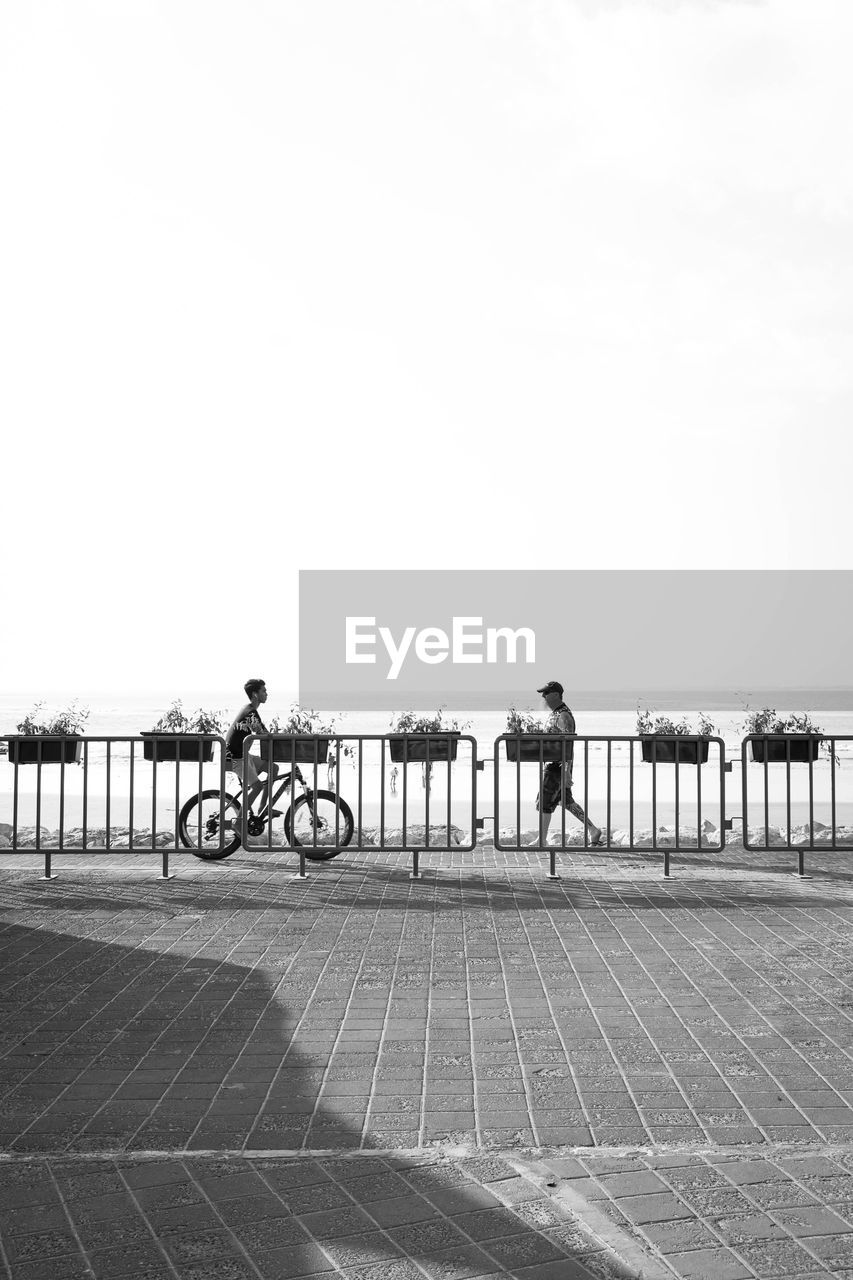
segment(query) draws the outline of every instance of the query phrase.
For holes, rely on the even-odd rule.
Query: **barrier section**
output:
[[[325,861],[343,852],[365,851],[412,854],[412,878],[419,879],[421,853],[474,849],[476,841],[476,797],[477,745],[474,737],[457,733],[413,734],[373,735],[251,735],[243,741],[243,772],[246,777],[247,761],[254,756],[254,767],[273,777],[269,802],[265,790],[256,791],[251,811],[240,792],[230,791],[226,804],[240,816],[240,840],[246,849],[270,852],[287,847],[299,853],[299,876],[306,875],[306,861]]]
[[[33,853],[44,857],[44,879],[53,879],[51,860],[52,853],[127,854],[157,853],[162,859],[161,878],[170,878],[169,856],[192,845],[185,828],[182,835],[181,813],[191,807],[193,798],[208,789],[217,795],[224,790],[225,743],[220,736],[194,734],[145,736],[4,736],[8,754],[0,755],[0,853]]]
[[[689,850],[723,851],[725,843],[725,746],[721,738],[692,735],[609,735],[503,734],[494,741],[494,809],[495,849],[514,851],[525,848],[550,854],[549,878],[557,879],[556,860],[559,850],[595,848],[605,852],[651,851],[663,854],[664,875],[670,875],[670,853]],[[544,840],[536,805],[543,788],[556,807]],[[591,825],[602,830],[600,842],[592,844]],[[572,780],[570,792],[560,785],[568,772]]]
[[[805,852],[817,850],[853,851],[853,735],[769,734],[750,734],[743,739],[741,764],[743,845],[746,849],[758,851],[785,849],[798,852],[798,874],[805,875]]]

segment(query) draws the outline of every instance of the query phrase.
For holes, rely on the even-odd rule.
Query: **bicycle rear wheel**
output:
[[[354,824],[352,812],[344,800],[330,791],[317,791],[310,796],[302,795],[296,800],[285,816],[285,832],[290,843],[304,848],[305,857],[312,860],[328,860],[335,857],[352,839]]]
[[[195,856],[205,860],[218,860],[226,858],[240,846],[241,814],[241,804],[230,794],[216,790],[206,790],[192,796],[182,807],[179,817],[179,831],[182,842]]]

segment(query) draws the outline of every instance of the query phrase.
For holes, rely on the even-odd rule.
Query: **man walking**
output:
[[[582,807],[573,798],[571,790],[574,742],[566,742],[564,774],[561,762],[548,762],[544,767],[541,783],[541,790],[537,797],[536,808],[540,816],[539,839],[528,842],[545,846],[552,815],[560,803],[576,818],[590,829],[590,845],[598,845],[601,841],[602,831],[586,816]],[[538,690],[550,712],[545,728],[546,733],[576,735],[574,715],[563,700],[564,688],[558,681],[551,681]]]

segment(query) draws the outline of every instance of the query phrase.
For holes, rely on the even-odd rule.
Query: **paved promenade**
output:
[[[57,881],[40,882],[40,860],[18,854],[0,862],[0,1148],[0,1264],[13,1280],[75,1280],[79,1277],[191,1280],[296,1277],[588,1280],[592,1277],[853,1277],[853,871],[842,854],[809,854],[810,881],[792,875],[796,855],[744,853],[673,855],[673,877],[663,880],[659,855],[566,854],[561,882],[547,881],[541,855],[499,854],[486,845],[472,852],[425,856],[423,881],[411,882],[405,859],[364,853],[310,866],[308,880],[293,878],[290,856],[242,855],[212,865],[181,857],[164,883],[151,856],[56,856]]]

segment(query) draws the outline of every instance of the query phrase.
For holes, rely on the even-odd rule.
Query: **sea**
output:
[[[743,735],[743,722],[748,710],[771,706],[781,714],[808,712],[825,734],[853,735],[853,689],[810,689],[617,691],[566,691],[566,700],[575,714],[578,735],[635,735],[638,707],[697,725],[699,711],[711,717],[727,745],[738,742]],[[175,698],[151,693],[83,692],[75,700],[78,706],[88,708],[87,735],[135,736],[151,728]],[[481,755],[506,728],[506,710],[482,705],[456,705],[444,698],[444,715],[477,740]],[[369,708],[340,712],[331,705],[316,708],[339,734],[383,734],[390,729],[394,712]],[[0,736],[17,732],[16,725],[41,700],[47,713],[65,708],[72,699],[23,692],[0,694]],[[240,691],[218,689],[187,692],[180,700],[188,714],[200,707],[217,713],[226,727],[241,705]],[[271,696],[261,712],[266,723],[276,716],[284,719],[299,696],[293,690]],[[522,691],[506,697],[506,703],[540,716],[545,713],[537,696]],[[420,712],[436,712],[436,700],[414,708]],[[842,755],[853,751],[853,742],[843,745]],[[401,711],[412,705],[401,703]]]

